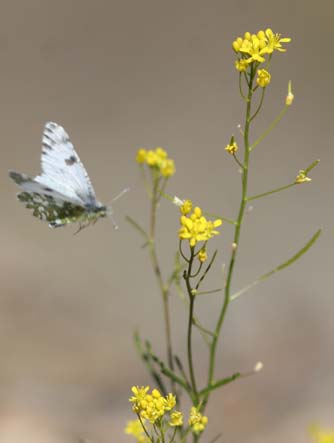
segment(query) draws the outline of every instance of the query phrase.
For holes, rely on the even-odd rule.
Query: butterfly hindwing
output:
[[[69,202],[62,202],[55,200],[52,196],[48,195],[28,192],[22,192],[18,194],[18,199],[25,204],[26,208],[31,209],[33,215],[41,220],[48,222],[50,227],[60,227],[72,222],[81,221],[85,221],[86,218],[85,213],[85,209],[81,206],[75,205]]]

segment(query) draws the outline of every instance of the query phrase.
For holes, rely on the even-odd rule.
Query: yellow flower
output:
[[[152,150],[148,150],[146,156],[146,163],[150,166],[155,166],[157,163],[158,157],[156,153]]]
[[[202,248],[199,253],[198,256],[199,261],[202,263],[206,261],[208,257],[207,253],[205,248]]]
[[[248,64],[249,63],[256,61],[262,64],[265,60],[264,56],[267,52],[266,47],[266,41],[263,39],[259,39],[258,35],[252,34],[254,35],[249,35],[249,33],[245,33],[245,38],[240,46],[239,52],[250,55],[250,57],[246,60]]]
[[[222,224],[222,220],[218,219],[214,221],[209,221],[202,215],[202,211],[199,207],[195,207],[192,214],[182,215],[180,219],[181,224],[181,228],[179,230],[179,238],[183,240],[188,240],[191,247],[195,246],[197,242],[202,241],[206,241],[213,237],[214,235],[218,235],[220,233],[214,229]]]
[[[174,408],[176,404],[176,400],[175,396],[171,393],[170,393],[166,396],[165,401],[165,410],[168,411]]]
[[[267,40],[267,51],[269,54],[276,50],[280,52],[284,52],[287,50],[282,47],[281,43],[287,43],[291,41],[291,38],[281,38],[281,34],[276,33],[275,35],[272,30],[269,27],[265,32],[265,33]]]
[[[198,411],[196,407],[192,407],[190,411],[189,422],[188,422],[191,427],[193,432],[197,434],[203,431],[205,428],[208,422],[208,417],[204,416]]]
[[[300,170],[299,173],[296,178],[295,181],[296,184],[301,184],[306,182],[310,182],[312,179],[306,175],[305,171],[304,170]]]
[[[189,214],[191,212],[192,208],[192,201],[190,200],[185,200],[180,208],[182,214],[185,215]]]
[[[167,153],[162,147],[158,147],[154,150],[146,150],[142,148],[137,151],[136,161],[141,164],[145,163],[151,168],[158,170],[160,174],[164,177],[168,177],[172,176],[175,172],[175,165],[173,160],[169,158]]]
[[[175,165],[173,160],[171,159],[166,159],[161,163],[160,170],[161,174],[165,177],[168,177],[174,175],[175,171]]]
[[[170,418],[169,425],[173,427],[178,426],[182,426],[183,422],[183,416],[182,412],[178,411],[174,411],[176,412],[171,413]]]
[[[238,146],[236,142],[234,140],[231,144],[231,142],[227,145],[226,145],[225,149],[228,153],[232,155],[236,153],[238,149]]]
[[[256,82],[257,80],[257,84],[261,87],[264,88],[270,83],[271,79],[271,75],[267,70],[263,69],[259,69],[257,72],[258,76]]]
[[[139,403],[146,398],[147,393],[150,388],[147,386],[145,387],[133,386],[131,389],[134,395],[128,400],[132,403]]]
[[[146,151],[144,148],[142,148],[137,151],[136,161],[141,164],[144,163],[145,163],[146,159],[147,152]]]
[[[240,72],[246,72],[247,68],[249,64],[249,62],[247,60],[243,59],[239,59],[235,61],[235,65],[236,69]]]
[[[162,160],[167,158],[167,153],[163,148],[159,147],[157,147],[155,151],[157,155],[158,158]]]

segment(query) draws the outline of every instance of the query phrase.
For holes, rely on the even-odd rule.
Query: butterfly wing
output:
[[[95,207],[99,205],[96,199],[95,192],[88,175],[67,134],[63,127],[53,122],[47,122],[44,128],[42,142],[42,153],[41,160],[42,174],[36,177],[34,181],[46,187],[54,190],[65,196],[67,201],[74,203],[80,204],[86,207]]]
[[[47,221],[50,227],[64,226],[66,224],[80,220],[85,218],[86,210],[79,199],[70,199],[65,195],[34,180],[26,175],[10,170],[9,175],[24,191],[18,194],[18,198],[27,208],[32,210],[33,215],[41,220]]]

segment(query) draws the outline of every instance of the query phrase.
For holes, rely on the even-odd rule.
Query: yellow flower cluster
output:
[[[150,167],[155,169],[159,171],[162,176],[167,177],[172,176],[175,172],[175,165],[173,160],[169,158],[167,153],[162,147],[158,147],[154,150],[147,150],[142,148],[137,151],[136,160],[139,164],[146,164]]]
[[[260,30],[257,34],[252,34],[248,32],[245,33],[243,38],[239,37],[231,44],[236,53],[240,54],[242,58],[238,61],[240,65],[236,66],[239,71],[244,71],[246,66],[253,62],[263,63],[265,60],[265,55],[271,54],[276,50],[280,52],[284,52],[287,50],[282,47],[282,43],[287,43],[292,40],[289,38],[281,38],[281,34],[274,34],[272,30],[269,28],[264,31]]]
[[[189,424],[190,425],[193,432],[193,433],[198,434],[202,432],[205,428],[208,422],[208,417],[204,416],[198,411],[196,407],[192,407],[190,411]]]
[[[176,399],[174,395],[170,393],[165,397],[156,389],[153,389],[151,393],[149,393],[149,386],[143,387],[132,387],[133,395],[129,400],[133,405],[133,411],[143,419],[148,421],[153,424],[174,408],[176,404]],[[182,414],[176,411],[170,414],[170,426],[180,426],[182,423]]]
[[[180,220],[181,224],[181,228],[179,230],[179,238],[183,240],[189,240],[190,247],[195,247],[196,243],[202,241],[206,241],[213,237],[214,235],[218,235],[220,233],[214,229],[222,224],[222,220],[218,219],[214,221],[207,220],[202,214],[202,209],[196,206],[191,214],[192,204],[190,200],[186,200],[180,208],[182,214]]]

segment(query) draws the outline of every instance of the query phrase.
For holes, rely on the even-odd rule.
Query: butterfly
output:
[[[25,204],[26,208],[31,209],[34,216],[49,223],[49,227],[54,228],[61,227],[71,223],[79,222],[78,232],[91,224],[95,224],[97,220],[109,216],[112,220],[116,229],[117,227],[113,219],[111,206],[105,206],[97,200],[91,181],[64,128],[56,123],[47,121],[44,128],[42,140],[41,174],[32,179],[28,176],[11,170],[8,174],[22,190],[17,196],[20,201]],[[115,200],[127,190],[124,190]]]

